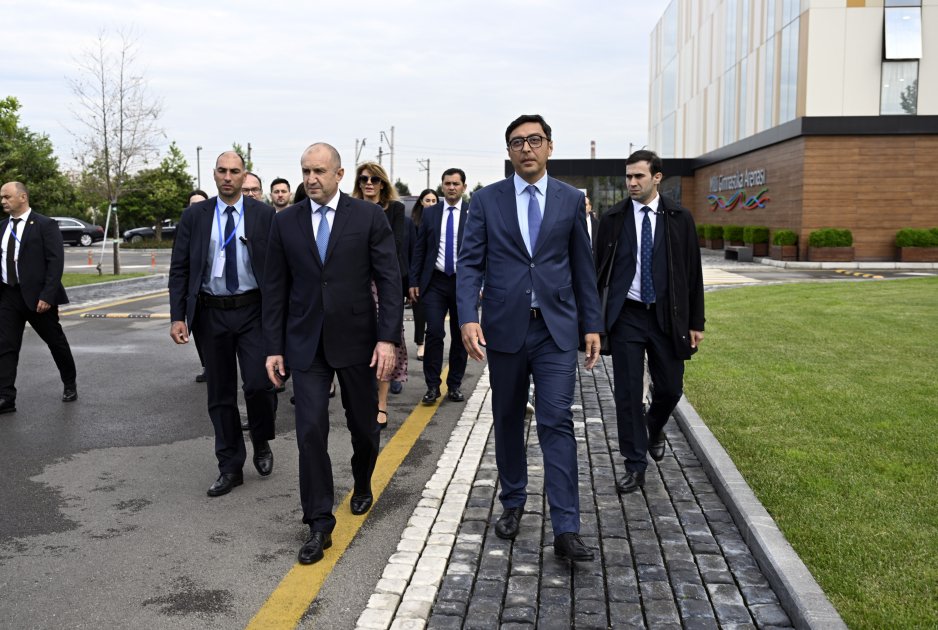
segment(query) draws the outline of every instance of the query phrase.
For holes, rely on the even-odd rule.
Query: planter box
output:
[[[706,245],[705,246],[710,249],[724,249],[724,240],[720,239],[710,240],[709,239],[705,241]]]
[[[705,237],[701,236],[698,236],[698,244],[700,248],[706,247],[706,241]]]
[[[816,262],[852,262],[854,259],[854,247],[808,247],[808,260]]]
[[[898,247],[899,257],[899,261],[904,262],[938,262],[938,247]]]
[[[776,245],[771,245],[770,250],[770,257],[773,259],[785,261],[796,261],[798,258],[798,245],[786,245],[782,246]]]
[[[769,243],[745,243],[745,246],[751,247],[753,251],[753,255],[763,257],[768,256],[769,250]]]
[[[741,240],[730,240],[728,244],[732,246],[745,246],[745,243]]]

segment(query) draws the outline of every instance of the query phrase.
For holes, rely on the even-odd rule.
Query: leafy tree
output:
[[[901,107],[906,114],[915,115],[917,112],[917,78],[905,88],[900,95],[900,103]]]
[[[188,165],[180,149],[173,142],[158,168],[141,170],[127,183],[121,205],[121,212],[125,220],[137,225],[154,225],[157,240],[161,240],[162,223],[164,219],[178,220],[184,207],[188,194],[195,184],[187,171]]]
[[[408,184],[404,183],[399,178],[395,181],[394,185],[397,191],[400,196],[408,196],[412,194],[410,190]]]
[[[478,182],[471,192],[473,193],[484,188],[484,185],[480,182]]]
[[[66,215],[77,216],[75,191],[69,179],[59,169],[58,161],[54,154],[52,143],[46,135],[36,133],[21,125],[18,112],[21,106],[15,97],[10,96],[0,100],[0,184],[12,181],[20,181],[30,189],[30,205],[45,215]]]
[[[246,152],[243,148],[241,144],[237,142],[232,142],[232,150],[242,157],[245,163],[245,167],[246,171],[253,172],[254,168],[254,163],[250,156],[250,151]],[[248,146],[250,147],[250,142]]]

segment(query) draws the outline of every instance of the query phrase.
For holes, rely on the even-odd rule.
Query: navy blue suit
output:
[[[553,178],[548,178],[540,232],[532,255],[528,252],[519,226],[513,177],[476,191],[472,198],[457,266],[457,288],[460,325],[480,321],[476,306],[484,278],[484,290],[481,302],[481,327],[486,340],[492,388],[497,462],[501,487],[500,499],[505,509],[522,507],[526,500],[527,471],[524,434],[524,420],[529,378],[533,374],[536,391],[536,421],[545,469],[545,482],[554,534],[579,531],[578,465],[571,410],[577,368],[578,318],[587,333],[600,333],[603,329],[591,249],[585,221],[585,198],[581,192]],[[531,312],[531,291],[535,290],[540,312]]]
[[[418,232],[410,269],[410,286],[419,288],[419,300],[423,305],[426,322],[426,342],[423,366],[427,388],[438,388],[441,383],[446,313],[450,315],[450,339],[449,368],[447,383],[449,390],[460,388],[467,362],[467,353],[460,338],[456,293],[456,275],[448,276],[436,268],[440,247],[440,243],[445,233],[449,205],[445,200],[425,209]],[[468,209],[468,204],[460,202],[459,224],[454,226],[457,253],[461,248]]]

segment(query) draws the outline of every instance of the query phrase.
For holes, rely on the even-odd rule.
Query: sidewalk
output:
[[[615,475],[622,475],[622,458],[618,453],[610,358],[590,372],[581,370],[573,410],[580,462],[581,537],[598,552],[595,562],[572,565],[554,558],[549,520],[546,516],[541,453],[533,423],[528,428],[529,497],[518,538],[512,542],[494,537],[493,524],[500,514],[487,370],[479,381],[411,521],[359,621],[358,628],[617,628],[621,627],[748,628],[785,628],[794,625],[770,584],[676,421],[667,425],[668,450],[662,463],[650,462],[644,491],[620,496],[615,492]],[[798,610],[800,620],[813,617]],[[836,626],[839,619],[826,618]]]

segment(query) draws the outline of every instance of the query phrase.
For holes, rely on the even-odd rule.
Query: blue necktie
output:
[[[229,293],[233,294],[237,292],[239,286],[237,264],[236,237],[232,234],[235,232],[234,207],[228,206],[225,211],[228,216],[227,219],[224,233],[225,243],[225,275],[226,287]]]
[[[542,218],[539,204],[536,195],[537,188],[533,185],[528,185],[526,190],[530,196],[528,206],[528,221],[530,245],[531,255],[534,252],[538,237]]]
[[[318,211],[321,215],[316,240],[317,248],[319,252],[321,261],[325,260],[330,234],[330,230],[327,218],[327,212],[329,208],[326,206],[321,206]]]
[[[649,216],[651,209],[646,206],[640,210],[645,214],[642,223],[640,262],[641,264],[641,298],[643,303],[648,304],[654,303],[656,299],[652,273],[652,264],[653,242],[651,224]]]
[[[455,272],[453,249],[454,249],[454,207],[450,206],[448,209],[448,215],[446,225],[446,229],[444,263],[444,273],[451,277]]]

